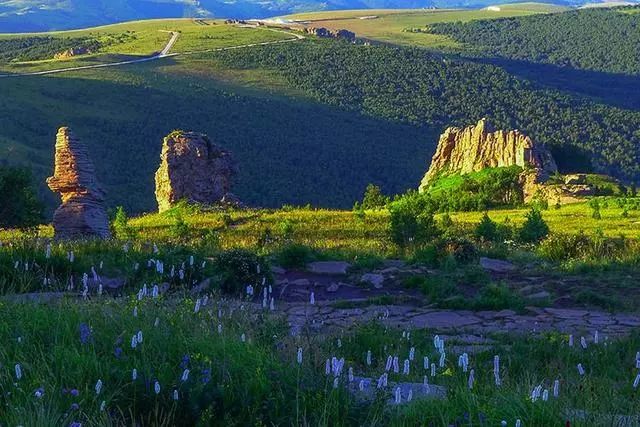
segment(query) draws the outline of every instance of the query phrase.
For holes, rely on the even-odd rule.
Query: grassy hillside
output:
[[[153,55],[161,51],[170,39],[170,32],[180,32],[179,38],[172,48],[170,53],[186,53],[256,43],[289,39],[293,36],[275,30],[227,25],[223,21],[215,20],[170,19],[162,20],[138,21],[80,30],[55,32],[43,34],[0,34],[0,70],[7,73],[23,73],[58,68],[66,68],[131,59]],[[54,55],[72,47],[80,47],[89,43],[92,47],[90,54],[83,55],[62,60],[54,60]]]
[[[0,100],[0,152],[5,162],[31,165],[50,209],[56,204],[55,198],[42,184],[52,170],[53,139],[57,127],[68,124],[88,143],[98,167],[99,177],[109,190],[108,206],[124,205],[131,212],[154,210],[153,173],[157,165],[161,139],[176,127],[204,132],[235,153],[241,167],[235,191],[247,204],[272,207],[284,204],[349,207],[370,181],[380,185],[389,195],[416,187],[427,166],[438,136],[447,125],[465,125],[487,115],[501,127],[518,128],[550,146],[564,171],[595,170],[631,180],[637,179],[640,95],[631,81],[617,79],[604,89],[602,76],[563,75],[561,81],[572,85],[548,84],[558,73],[519,68],[515,73],[479,59],[445,57],[414,48],[352,45],[334,41],[309,39],[292,43],[172,57],[153,62],[108,69],[76,71],[62,74],[0,79],[3,96]],[[65,60],[5,61],[0,67],[11,73],[93,64],[149,55],[160,50],[171,36],[164,31],[180,31],[174,52],[216,48],[293,38],[267,28],[243,28],[225,25],[218,21],[162,20],[150,22],[140,22],[46,35],[53,40],[108,39],[95,53]],[[32,35],[3,35],[0,39],[12,42],[39,37]]]
[[[426,10],[422,9],[414,10],[364,10],[305,13],[286,16],[282,19],[300,22],[298,26],[320,26],[333,29],[340,29],[345,28],[355,32],[357,36],[378,41],[408,45],[414,45],[432,48],[450,48],[458,46],[454,39],[442,35],[423,32],[412,32],[411,29],[421,29],[433,23],[467,21],[483,19],[494,19],[560,11],[565,10],[563,7],[536,3],[524,3],[502,6],[500,11],[482,10]]]

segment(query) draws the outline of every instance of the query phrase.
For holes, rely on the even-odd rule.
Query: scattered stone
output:
[[[205,205],[238,204],[236,197],[229,192],[236,170],[231,154],[213,143],[206,135],[192,132],[175,131],[164,138],[161,155],[161,164],[155,175],[156,188],[155,193],[160,213],[166,211],[180,201],[185,200],[190,203],[196,203]]]
[[[307,269],[312,273],[316,274],[337,275],[346,275],[348,270],[351,266],[351,264],[343,261],[318,261],[307,264]]]
[[[481,267],[485,270],[492,273],[507,273],[515,270],[517,266],[507,261],[494,259],[483,257],[481,257],[479,262]]]
[[[321,38],[328,38],[343,39],[349,41],[355,41],[356,37],[355,33],[345,29],[341,29],[336,31],[323,27],[307,27],[303,30],[307,33]]]
[[[96,179],[94,165],[90,158],[86,147],[80,140],[75,137],[69,128],[63,127],[58,130],[56,138],[54,175],[46,180],[51,191],[61,194],[62,203],[54,213],[53,220],[54,236],[58,239],[75,239],[96,237],[105,239],[110,237],[109,224],[104,204],[105,194]]]
[[[300,278],[302,279],[297,279],[290,282],[291,285],[300,286],[309,286],[311,283],[308,279],[304,278]]]
[[[69,59],[80,55],[84,55],[91,54],[92,50],[84,45],[79,47],[73,47],[63,51],[59,52],[54,55],[54,59],[59,60],[65,59]]]
[[[377,289],[382,289],[385,278],[382,274],[370,273],[366,273],[361,277],[360,282],[362,283],[366,283],[372,285]]]
[[[336,283],[331,283],[327,288],[327,292],[334,293],[338,291],[340,287],[340,284]]]
[[[545,300],[550,298],[551,294],[548,292],[543,290],[543,291],[538,292],[533,294],[527,295],[526,298],[532,300]]]
[[[386,268],[392,267],[399,268],[404,268],[406,265],[405,261],[392,259],[386,259],[388,260],[383,260],[383,266]]]
[[[286,274],[287,271],[283,268],[278,266],[271,266],[270,269],[273,274],[277,274],[282,275]]]

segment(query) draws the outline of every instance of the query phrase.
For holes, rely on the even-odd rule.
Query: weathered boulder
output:
[[[73,239],[91,237],[110,238],[109,224],[104,205],[104,192],[96,180],[95,169],[85,145],[75,137],[69,128],[63,127],[58,130],[56,138],[54,175],[46,180],[51,191],[61,194],[62,205],[55,211],[53,219],[54,234],[57,239]]]
[[[374,286],[374,288],[379,289],[383,287],[383,284],[385,280],[385,277],[381,274],[371,273],[367,273],[363,275],[362,276],[360,280],[361,283],[369,284]]]
[[[440,137],[439,142],[428,171],[421,182],[420,191],[425,190],[439,175],[454,174],[466,174],[479,171],[486,168],[519,166],[525,169],[535,177],[536,182],[544,181],[552,174],[557,172],[557,166],[550,152],[543,146],[534,142],[526,135],[517,130],[495,130],[486,119],[481,119],[477,124],[463,128],[449,127]]]
[[[206,135],[194,132],[175,131],[164,138],[161,155],[161,164],[155,175],[156,188],[155,193],[160,213],[166,211],[182,200],[192,203],[207,205],[232,204],[236,206],[239,202],[237,198],[229,192],[236,171],[231,154],[213,143]]]

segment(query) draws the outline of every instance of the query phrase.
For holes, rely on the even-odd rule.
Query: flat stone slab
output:
[[[494,259],[482,257],[479,261],[481,267],[485,270],[489,272],[496,273],[507,273],[515,270],[517,266],[507,261]]]
[[[454,329],[481,323],[481,319],[468,312],[442,311],[436,311],[412,317],[410,323],[417,328],[429,328]]]
[[[312,273],[316,274],[337,275],[346,275],[349,268],[351,268],[351,264],[347,262],[341,261],[318,261],[307,264],[307,270]]]

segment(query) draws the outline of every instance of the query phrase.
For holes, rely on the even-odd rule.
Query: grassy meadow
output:
[[[336,30],[345,28],[356,33],[358,37],[394,44],[413,45],[435,49],[459,47],[459,44],[449,37],[425,32],[412,32],[406,30],[417,29],[426,29],[430,24],[448,22],[463,22],[482,19],[495,19],[508,17],[527,16],[532,14],[558,12],[565,10],[561,7],[536,3],[517,4],[500,6],[500,11],[493,11],[484,9],[472,10],[439,9],[429,10],[422,9],[414,10],[392,10],[386,9],[376,10],[333,11],[310,13],[304,13],[286,16],[282,19],[295,21],[304,26],[311,26],[324,27]]]
[[[521,425],[550,426],[568,422],[576,426],[611,425],[638,411],[636,365],[637,337],[609,340],[602,336],[598,342],[586,334],[588,347],[568,346],[568,336],[552,334],[537,339],[496,335],[488,349],[470,355],[455,349],[455,338],[442,337],[442,347],[433,345],[440,340],[427,330],[399,331],[377,323],[361,325],[351,331],[329,336],[310,334],[291,336],[276,313],[241,308],[217,298],[169,298],[146,295],[124,303],[93,296],[91,301],[65,301],[49,305],[0,303],[3,366],[0,372],[3,410],[0,419],[2,425],[58,426],[157,425],[299,425],[338,426],[479,425]],[[445,387],[448,399],[420,398],[420,393]],[[384,368],[392,356],[405,363],[403,370]],[[414,383],[411,397],[404,386],[398,393],[398,383]],[[379,381],[388,381],[388,386],[376,387]]]
[[[0,357],[3,362],[0,368],[0,425],[57,426],[154,425],[317,425],[321,426],[500,425],[552,426],[569,421],[572,426],[611,425],[622,422],[634,423],[637,410],[639,336],[610,337],[588,329],[576,329],[574,336],[554,332],[529,336],[495,332],[481,338],[484,344],[471,351],[457,332],[444,336],[431,329],[408,329],[386,325],[384,319],[358,322],[356,308],[353,327],[319,333],[311,324],[294,334],[280,311],[277,293],[273,307],[261,306],[243,292],[246,285],[253,282],[259,295],[271,295],[269,266],[296,255],[291,248],[316,248],[318,259],[347,259],[366,272],[384,257],[402,257],[416,267],[426,260],[399,250],[388,238],[389,214],[386,210],[355,212],[286,207],[280,210],[208,212],[180,205],[164,214],[155,214],[113,222],[116,237],[110,241],[50,242],[51,230],[47,226],[39,231],[0,233]],[[561,213],[583,218],[585,233],[597,231],[587,204],[577,204],[543,212],[554,233],[576,231],[562,227]],[[432,266],[431,277],[439,271],[473,271],[462,262],[454,267]],[[116,276],[127,281],[115,296],[109,293],[108,282]],[[452,214],[453,221],[473,221],[469,214]],[[206,282],[211,286],[194,292],[194,285]],[[628,288],[620,290],[629,301],[634,298]],[[615,208],[602,208],[603,221]],[[510,249],[522,256],[525,246]],[[509,211],[515,217],[525,210]],[[424,282],[432,288],[439,282]]]
[[[285,33],[264,28],[242,27],[227,25],[221,20],[165,19],[129,22],[82,30],[27,34],[0,34],[0,42],[15,39],[44,37],[97,40],[101,45],[97,52],[65,59],[53,59],[53,54],[59,52],[51,52],[50,58],[34,61],[14,61],[0,65],[0,71],[7,73],[21,73],[41,71],[51,69],[66,68],[127,60],[149,56],[161,52],[171,37],[171,32],[181,33],[170,53],[183,53],[212,50],[226,47],[290,39],[294,37]]]

